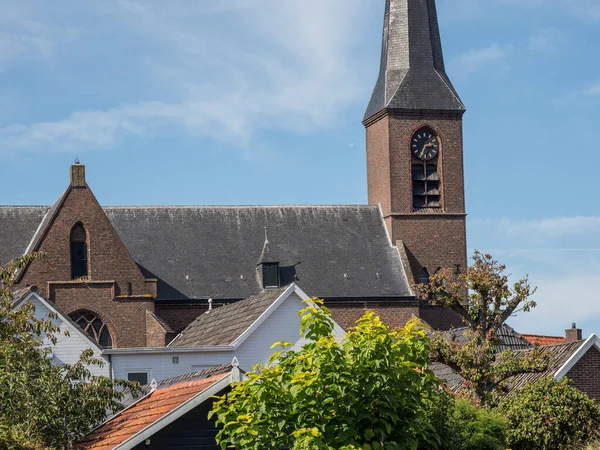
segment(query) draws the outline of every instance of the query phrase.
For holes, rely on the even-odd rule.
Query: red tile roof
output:
[[[77,450],[111,450],[162,418],[215,383],[230,375],[230,371],[206,378],[181,382],[158,389],[112,418],[84,438],[73,447]]]
[[[550,345],[562,344],[567,342],[565,337],[557,336],[534,335],[532,334],[522,334],[520,335],[533,345],[547,346]]]

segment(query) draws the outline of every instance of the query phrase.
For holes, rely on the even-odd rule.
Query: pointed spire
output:
[[[435,0],[386,0],[380,73],[365,116],[365,122],[385,109],[412,111],[449,111],[464,112],[465,108],[446,74],[436,9]]]

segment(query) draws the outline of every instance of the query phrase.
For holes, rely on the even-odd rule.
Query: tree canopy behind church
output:
[[[436,359],[448,365],[466,379],[465,389],[471,392],[475,398],[484,405],[494,400],[494,395],[502,390],[502,383],[509,378],[520,373],[543,371],[547,365],[537,348],[525,354],[515,352],[509,349],[497,353],[498,346],[503,344],[498,334],[500,329],[511,316],[520,312],[528,312],[537,305],[531,298],[536,289],[530,285],[527,277],[522,278],[511,284],[505,266],[494,260],[491,255],[474,251],[473,262],[464,273],[458,275],[452,269],[441,269],[431,277],[428,284],[420,284],[415,287],[417,295],[435,305],[440,305],[452,310],[460,316],[465,323],[466,328],[456,332],[455,336],[436,332],[432,341],[432,350]]]
[[[437,449],[439,442],[425,412],[425,403],[442,394],[438,382],[427,368],[429,346],[427,337],[416,321],[397,331],[391,331],[372,313],[366,313],[347,334],[341,343],[333,333],[334,324],[327,309],[309,304],[301,313],[301,336],[309,341],[296,351],[289,343],[281,342],[274,345],[282,348],[271,357],[269,364],[256,366],[247,381],[235,384],[231,392],[215,403],[213,412],[222,426],[218,439],[223,449],[229,446],[247,450],[261,450],[265,448],[315,449],[416,449],[418,444],[426,443],[425,448]]]
[[[113,381],[105,377],[92,376],[88,368],[90,364],[102,364],[93,358],[92,350],[83,352],[79,361],[73,365],[53,365],[48,357],[50,350],[46,344],[56,342],[59,330],[50,319],[39,320],[34,317],[34,306],[27,304],[13,310],[13,300],[9,291],[15,273],[40,255],[32,254],[0,267],[0,448],[9,450],[64,449],[72,442],[86,433],[105,418],[107,410],[117,411],[123,408],[118,401],[123,396],[115,388],[128,387],[136,391],[136,387],[126,382]]]

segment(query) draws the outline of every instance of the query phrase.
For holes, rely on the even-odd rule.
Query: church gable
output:
[[[20,285],[34,285],[48,294],[53,301],[54,288],[53,284],[74,283],[85,281],[101,282],[114,282],[112,288],[116,296],[137,296],[149,294],[146,281],[142,274],[83,178],[84,165],[76,165],[71,168],[73,181],[66,191],[48,211],[40,224],[27,249],[27,253],[42,252],[46,254],[44,258],[33,262],[23,271],[18,280]]]
[[[17,287],[36,286],[45,297],[72,318],[93,318],[93,322],[102,324],[102,329],[97,331],[96,339],[99,345],[113,347],[137,347],[146,345],[146,311],[154,311],[155,280],[146,280],[91,191],[85,181],[84,166],[77,164],[71,167],[71,183],[65,192],[47,211],[29,242],[25,253],[43,252],[46,256],[29,264],[18,276]]]

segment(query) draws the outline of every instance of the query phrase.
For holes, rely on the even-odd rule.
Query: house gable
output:
[[[44,345],[52,349],[52,357],[51,359],[54,364],[75,364],[79,359],[83,350],[92,349],[95,358],[102,359],[102,349],[92,340],[74,323],[51,303],[47,301],[36,292],[32,292],[17,302],[13,308],[19,308],[27,303],[32,303],[35,309],[34,317],[41,320],[51,320],[55,326],[59,328],[59,332],[55,335],[56,339],[56,343],[52,343],[47,338]],[[90,366],[88,368],[93,375],[110,376],[110,366],[105,362],[104,367]],[[51,313],[55,317],[50,317]]]

